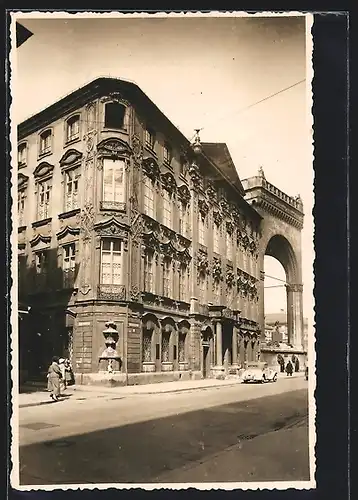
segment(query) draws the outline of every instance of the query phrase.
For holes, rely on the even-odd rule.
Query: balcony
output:
[[[103,300],[118,301],[122,301],[126,300],[126,289],[125,285],[103,284],[98,285],[97,295],[98,299]]]

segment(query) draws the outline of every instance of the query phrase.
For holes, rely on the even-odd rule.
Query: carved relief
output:
[[[182,203],[187,204],[190,202],[190,198],[191,198],[190,192],[188,188],[184,183],[183,185],[179,186],[177,190],[178,198]]]
[[[214,256],[212,263],[212,275],[214,280],[217,281],[222,281],[223,279],[222,267],[221,260],[215,257]]]
[[[208,199],[210,202],[215,201],[217,196],[217,193],[212,183],[208,183],[208,188],[207,186],[206,192]]]
[[[232,288],[234,286],[235,282],[235,276],[233,272],[234,271],[228,270],[226,274],[226,283],[228,287]]]
[[[45,244],[47,247],[51,241],[51,236],[47,235],[37,234],[34,238],[30,240],[30,246],[33,247],[34,247],[40,244],[41,243]]]
[[[194,161],[189,164],[188,170],[188,174],[189,174],[192,186],[194,189],[198,189],[201,187],[202,181],[202,176],[200,172],[198,164]]]
[[[52,165],[47,162],[41,162],[35,169],[33,174],[35,178],[38,178],[47,176],[52,175],[54,169],[54,165]]]
[[[29,177],[21,173],[19,173],[18,176],[18,190],[27,188],[28,182]]]
[[[64,238],[69,235],[74,236],[78,236],[80,232],[80,228],[75,228],[71,226],[66,225],[66,227],[65,227],[59,231],[56,235],[58,240],[60,240]]]
[[[225,214],[229,214],[230,213],[229,208],[229,204],[227,200],[223,197],[222,197],[219,202],[220,206],[222,210]]]
[[[203,252],[198,251],[196,258],[196,266],[199,274],[200,272],[205,274],[208,272],[209,264],[207,255]]]
[[[133,135],[131,140],[132,146],[133,157],[136,164],[140,164],[142,162],[143,158],[143,148],[142,143],[138,135]]]
[[[83,238],[86,239],[91,238],[91,234],[93,229],[94,223],[95,214],[94,213],[94,208],[92,204],[90,203],[86,203],[81,214],[81,229],[83,234]]]
[[[232,235],[234,228],[233,224],[232,223],[228,221],[227,223],[226,221],[226,231],[231,235]]]
[[[148,177],[154,181],[158,179],[160,176],[160,171],[159,167],[157,163],[153,158],[149,157],[142,159],[142,166],[143,170]]]
[[[80,152],[75,149],[71,149],[67,151],[66,151],[64,155],[62,157],[59,162],[61,167],[65,167],[73,164],[81,160],[83,156],[81,152]]]
[[[129,155],[133,153],[128,143],[117,138],[108,138],[110,139],[105,139],[100,142],[97,146],[97,151],[99,155],[104,156],[108,156],[112,158],[118,158],[124,155]]]
[[[218,211],[214,211],[213,213],[213,217],[214,221],[217,226],[221,226],[220,225],[223,219],[223,215],[219,212]]]
[[[101,98],[101,102],[104,103],[111,102],[115,102],[120,103],[126,106],[129,106],[130,102],[126,100],[120,92],[111,92],[106,96]]]
[[[206,200],[200,199],[198,201],[198,208],[200,213],[203,218],[205,218],[208,213],[209,209],[209,207],[205,201]]]
[[[169,172],[168,172],[164,174],[161,174],[160,178],[161,178],[162,185],[169,193],[173,194],[176,190],[177,187],[175,179],[173,175]]]

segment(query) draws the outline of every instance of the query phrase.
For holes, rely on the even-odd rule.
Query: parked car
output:
[[[256,383],[275,382],[277,381],[277,371],[269,367],[267,363],[263,362],[250,362],[242,375],[243,383],[247,383],[252,382]]]

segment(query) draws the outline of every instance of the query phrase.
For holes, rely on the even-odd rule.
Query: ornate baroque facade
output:
[[[116,329],[115,341],[110,337],[116,353],[115,375],[119,383],[138,383],[194,377],[207,377],[237,369],[247,361],[258,359],[260,346],[259,303],[261,294],[259,253],[261,216],[244,198],[245,194],[225,144],[203,144],[201,154],[194,154],[188,141],[134,84],[112,79],[98,79],[19,125],[18,132],[18,210],[19,300],[32,308],[29,314],[20,320],[20,368],[32,376],[46,369],[52,355],[71,357],[76,376],[83,382],[89,382],[105,370],[102,357],[106,344],[106,322]],[[114,365],[108,361],[108,369],[112,370]]]

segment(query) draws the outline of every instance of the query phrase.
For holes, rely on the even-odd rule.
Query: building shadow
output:
[[[18,257],[18,295],[19,303],[18,326],[19,383],[21,387],[27,381],[34,381],[43,382],[45,386],[47,370],[53,356],[66,357],[71,357],[73,326],[75,314],[71,307],[74,303],[77,292],[76,284],[80,266],[78,262],[70,271],[64,271],[59,262],[58,248],[46,249],[45,256],[46,266],[40,267],[36,260],[32,261],[24,254]]]

